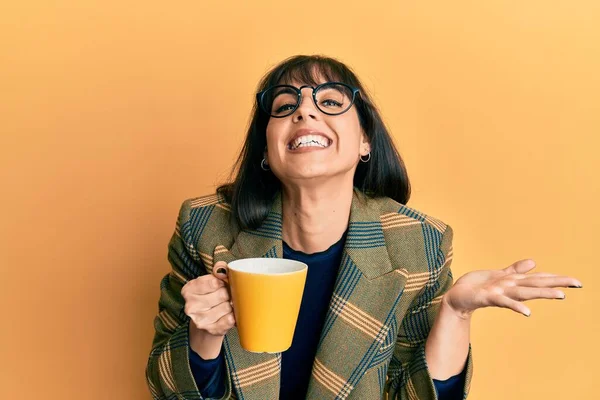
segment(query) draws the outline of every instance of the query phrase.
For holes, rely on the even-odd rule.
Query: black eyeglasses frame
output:
[[[313,102],[318,110],[324,114],[333,116],[337,115],[341,115],[351,109],[355,101],[357,93],[361,93],[359,89],[351,86],[342,82],[325,82],[314,87],[310,85],[304,85],[299,88],[291,85],[275,85],[258,92],[256,95],[257,102],[260,110],[274,118],[284,118],[294,113],[300,105],[302,101],[302,89],[307,88],[312,88],[312,94]],[[315,93],[322,87],[326,85],[334,85],[332,84],[344,86],[351,91],[352,95],[351,101],[349,107],[345,110],[339,113],[330,113],[322,110],[318,105]],[[297,93],[298,99],[294,108],[284,115],[272,115],[270,110],[265,110],[263,107],[263,98],[266,92],[277,87],[291,88]]]

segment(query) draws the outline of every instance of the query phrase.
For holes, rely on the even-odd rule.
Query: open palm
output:
[[[474,311],[479,308],[494,306],[511,309],[527,316],[531,314],[530,309],[521,301],[536,299],[564,299],[566,294],[557,287],[582,287],[581,281],[571,277],[542,272],[526,274],[536,266],[534,261],[530,259],[518,261],[506,268],[497,270],[479,270],[470,272],[459,278],[444,297],[444,301],[461,316],[466,318]]]

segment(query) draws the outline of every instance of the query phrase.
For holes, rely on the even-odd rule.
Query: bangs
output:
[[[329,58],[314,56],[312,57],[298,57],[282,64],[279,67],[272,71],[263,88],[276,85],[283,84],[293,85],[293,84],[317,86],[319,84],[325,82],[340,82],[355,86],[357,85],[357,80],[353,73],[347,67],[336,60]]]

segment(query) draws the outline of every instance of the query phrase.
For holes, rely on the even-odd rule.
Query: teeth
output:
[[[290,145],[290,149],[294,150],[301,147],[320,147],[325,148],[329,146],[329,139],[319,135],[306,135],[298,138],[293,141]]]

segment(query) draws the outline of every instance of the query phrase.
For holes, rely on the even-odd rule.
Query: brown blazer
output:
[[[326,318],[313,368],[307,399],[382,399],[422,400],[436,399],[433,382],[427,369],[424,348],[427,337],[439,309],[442,296],[452,285],[452,228],[441,221],[387,198],[371,199],[355,188],[353,196],[348,233],[335,287]],[[269,215],[258,229],[238,232],[230,226],[230,206],[220,196],[212,195],[186,200],[182,204],[174,233],[170,242],[168,256],[173,270],[162,279],[158,314],[154,321],[155,335],[146,371],[148,385],[154,399],[203,399],[196,385],[189,366],[188,316],[183,312],[184,302],[180,290],[187,281],[211,272],[215,262],[222,260],[227,262],[244,257],[282,257],[282,213],[281,194],[276,197]],[[233,328],[226,335],[223,346],[227,369],[226,398],[252,400],[278,399],[282,354],[257,354],[247,352],[240,347],[237,329]],[[468,395],[473,370],[472,355],[469,348],[464,398]]]

